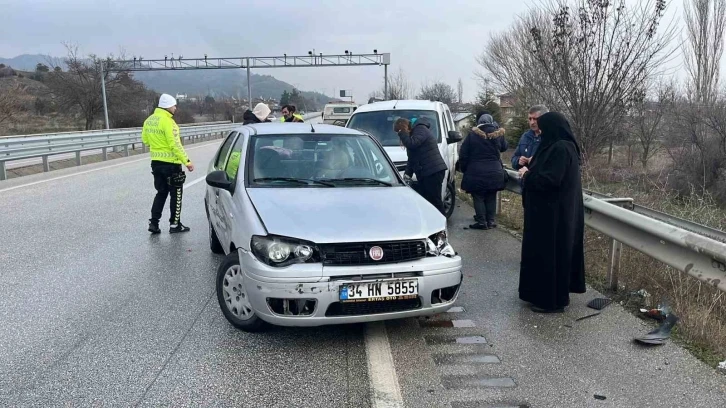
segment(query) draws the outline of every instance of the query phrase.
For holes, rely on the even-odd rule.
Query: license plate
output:
[[[339,286],[339,299],[343,302],[372,301],[382,301],[412,299],[416,298],[418,294],[418,280],[404,280],[390,281],[370,282],[350,283]]]

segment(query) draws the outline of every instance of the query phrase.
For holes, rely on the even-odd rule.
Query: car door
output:
[[[207,212],[211,228],[214,228],[218,238],[225,249],[228,247],[222,239],[225,227],[220,206],[220,189],[211,186],[207,186],[206,196]],[[238,132],[235,131],[230,133],[220,147],[209,171],[224,170],[226,167],[230,152],[238,136]]]
[[[221,170],[224,170],[233,187],[231,191],[227,190],[219,190],[216,197],[220,227],[218,231],[218,239],[224,248],[229,248],[232,241],[234,225],[242,221],[237,217],[243,217],[243,211],[239,210],[240,206],[237,204],[236,195],[244,193],[244,186],[241,180],[243,178],[245,162],[245,143],[248,138],[241,132],[233,143],[224,166]]]
[[[451,179],[453,180],[454,176],[453,174],[453,170],[458,160],[458,144],[453,143],[451,144],[447,144],[447,149],[446,153],[448,157],[448,162],[449,168],[451,172]],[[446,106],[445,110],[446,120],[449,125],[450,130],[457,130],[456,126],[448,106]],[[448,137],[448,131],[446,136]]]

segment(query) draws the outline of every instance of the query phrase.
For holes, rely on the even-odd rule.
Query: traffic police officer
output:
[[[157,192],[153,202],[148,231],[154,234],[160,233],[159,222],[167,197],[170,196],[170,233],[188,232],[190,229],[181,223],[182,193],[184,183],[186,176],[182,168],[183,164],[190,172],[194,171],[194,166],[188,157],[181,143],[179,129],[173,117],[177,109],[175,98],[167,94],[161,94],[158,106],[154,112],[144,123],[142,133],[142,142],[149,147],[150,151],[152,173],[154,177],[154,186]]]
[[[282,122],[304,122],[303,116],[294,112],[296,112],[296,106],[287,104],[283,106],[281,110],[282,116],[280,120]]]

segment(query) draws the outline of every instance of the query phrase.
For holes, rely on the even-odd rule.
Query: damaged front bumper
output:
[[[377,321],[428,315],[444,312],[454,304],[458,296],[463,278],[460,257],[432,257],[410,262],[369,266],[343,267],[321,267],[322,276],[304,278],[279,276],[281,271],[261,263],[251,254],[245,251],[239,251],[246,289],[249,300],[257,316],[268,323],[283,326],[310,326]],[[341,301],[340,286],[383,282],[387,284],[398,281],[417,283],[417,294],[401,300]]]

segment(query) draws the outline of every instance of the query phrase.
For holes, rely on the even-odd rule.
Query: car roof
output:
[[[253,134],[260,135],[292,135],[311,134],[311,123],[273,123],[262,123],[246,125],[235,130],[240,131],[245,128],[250,128],[254,129]],[[357,129],[345,128],[340,126],[327,124],[312,124],[312,128],[315,128],[315,133],[324,134],[351,135],[367,135]]]
[[[354,114],[378,111],[397,110],[437,110],[442,103],[437,101],[417,100],[390,100],[361,105]]]

